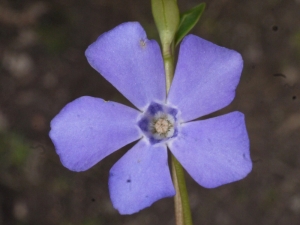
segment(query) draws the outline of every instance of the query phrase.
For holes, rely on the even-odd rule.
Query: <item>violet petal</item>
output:
[[[60,157],[62,164],[69,169],[75,171],[83,171],[88,169],[105,157],[115,151],[129,143],[134,141],[141,137],[141,133],[136,124],[139,112],[131,108],[121,104],[113,102],[106,102],[102,99],[85,96],[77,99],[65,106],[60,112],[51,122],[51,130],[49,135],[53,142],[57,153]]]
[[[243,66],[243,62],[240,54],[235,51],[222,47],[216,45],[194,35],[188,35],[183,40],[180,47],[179,56],[176,69],[175,74],[168,97],[168,103],[177,107],[181,112],[181,119],[184,121],[190,121],[218,110],[228,105],[234,98],[235,94],[235,90],[238,84]]]
[[[138,22],[128,22],[120,25],[110,31],[103,34],[92,44],[88,48],[85,53],[88,61],[93,68],[97,70],[100,74],[119,90],[122,94],[138,108],[142,110],[152,101],[164,102],[166,97],[165,78],[163,60],[159,46],[155,40],[148,40],[145,31]]]
[[[250,158],[249,145],[249,141],[245,125],[244,116],[241,112],[233,112],[228,114],[210,119],[186,123],[182,125],[177,138],[176,138],[168,144],[171,151],[182,165],[193,178],[198,183],[202,186],[208,188],[213,188],[221,185],[239,180],[245,177],[252,170],[252,162]]]
[[[110,170],[109,187],[111,199],[114,206],[121,214],[132,214],[152,205],[156,201],[162,198],[173,196],[175,195],[175,191],[172,182],[168,165],[167,154],[167,150],[165,145],[151,145],[144,139],[142,139],[119,160]]]

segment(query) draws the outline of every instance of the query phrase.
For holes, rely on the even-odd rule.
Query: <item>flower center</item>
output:
[[[138,124],[140,128],[149,140],[151,144],[155,144],[160,142],[165,141],[177,135],[177,122],[176,116],[178,112],[176,109],[161,104],[155,103],[151,103],[148,108],[144,113]]]
[[[169,131],[172,126],[172,124],[168,120],[163,118],[159,118],[155,123],[154,126],[156,134],[157,132],[160,135],[164,135]]]

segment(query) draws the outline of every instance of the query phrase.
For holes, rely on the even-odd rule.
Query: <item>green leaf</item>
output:
[[[175,46],[177,46],[187,33],[191,31],[194,26],[196,25],[204,11],[206,4],[204,3],[202,3],[200,4],[188,11],[184,13],[180,16],[180,22],[178,30],[176,34],[175,41]]]
[[[179,11],[176,0],[151,0],[152,8],[152,12],[154,19],[156,25],[158,30],[161,42],[163,49],[168,49],[173,41],[179,24],[180,18]]]

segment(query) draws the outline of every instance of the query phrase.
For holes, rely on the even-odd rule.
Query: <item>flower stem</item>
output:
[[[172,154],[172,173],[173,181],[176,192],[176,194],[174,198],[175,210],[176,225],[193,225],[192,220],[189,202],[184,175],[184,171],[181,165]],[[166,89],[168,94],[174,74],[174,51],[175,47],[173,42],[170,46],[162,45],[163,51],[163,55],[166,77]]]
[[[174,48],[173,44],[171,44],[172,45],[171,47],[167,46],[163,46],[163,55],[164,63],[166,78],[166,90],[168,94],[171,84],[174,74]]]
[[[175,186],[176,192],[176,194],[174,198],[175,204],[176,221],[176,225],[182,224],[185,225],[191,225],[193,224],[192,219],[189,202],[188,194],[185,181],[184,175],[184,171],[181,165],[173,155],[172,156],[172,167],[173,181]],[[177,212],[181,216],[178,218]]]

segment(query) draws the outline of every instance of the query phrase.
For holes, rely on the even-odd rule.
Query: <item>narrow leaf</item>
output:
[[[204,3],[202,3],[200,4],[188,11],[184,13],[180,16],[180,22],[178,30],[175,37],[175,46],[177,46],[187,33],[191,31],[194,26],[196,25],[204,11],[206,4]]]

